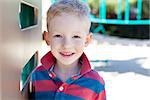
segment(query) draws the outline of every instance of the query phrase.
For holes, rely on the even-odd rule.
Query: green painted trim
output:
[[[100,18],[101,19],[106,19],[106,0],[100,0],[100,2],[99,12],[100,16],[99,14]]]
[[[139,21],[135,20],[124,20],[110,19],[105,19],[105,20],[97,18],[91,18],[91,21],[95,23],[108,24],[120,24],[125,25],[123,24],[137,25],[150,25],[150,20],[137,20]]]
[[[122,7],[122,0],[118,0],[118,13],[117,17],[118,19],[122,19],[122,13],[121,15]]]
[[[98,27],[96,27],[93,31],[93,33],[99,33],[97,32],[101,31],[103,35],[106,35],[106,31],[103,25],[99,24]]]
[[[140,20],[141,19],[142,9],[142,0],[137,0],[137,11],[138,11],[137,15],[137,19]]]
[[[55,3],[56,0],[51,0],[52,5],[54,3]]]
[[[125,9],[126,7],[125,12],[125,20],[129,20],[130,10],[130,5],[129,0],[125,0]]]
[[[80,0],[83,2],[88,2],[88,0]]]

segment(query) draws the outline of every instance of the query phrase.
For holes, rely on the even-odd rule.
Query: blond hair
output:
[[[47,30],[49,27],[49,23],[51,20],[52,19],[56,16],[58,16],[62,13],[67,13],[76,15],[80,17],[80,18],[84,18],[87,17],[89,19],[90,10],[88,5],[87,4],[82,2],[79,0],[56,0],[58,1],[51,5],[52,6],[48,9],[47,14]],[[90,23],[90,20],[89,21]]]

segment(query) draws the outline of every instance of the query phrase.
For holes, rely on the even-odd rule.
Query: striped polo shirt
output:
[[[90,65],[89,61],[84,53],[82,55],[80,59],[80,60],[82,63],[81,70],[80,68],[80,73],[73,76],[69,78],[66,82],[62,82],[56,75],[52,70],[56,60],[54,56],[53,56],[51,52],[48,52],[41,60],[42,65],[38,67],[32,72],[30,80],[32,85],[32,98],[34,98],[36,100],[106,100],[104,82],[102,78],[96,71],[92,70]]]

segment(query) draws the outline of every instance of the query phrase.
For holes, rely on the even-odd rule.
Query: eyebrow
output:
[[[57,34],[63,34],[60,32],[54,31],[50,33]]]
[[[77,31],[72,32],[75,33],[82,33],[84,32]]]

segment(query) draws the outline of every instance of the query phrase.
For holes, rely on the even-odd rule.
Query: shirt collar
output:
[[[45,69],[50,70],[51,67],[55,64],[56,60],[54,56],[52,54],[50,50],[47,54],[42,57],[41,62],[44,68],[47,68]],[[90,71],[91,70],[91,66],[88,59],[85,54],[86,53],[83,53],[80,58],[80,59],[82,63],[81,69],[80,72],[81,75]]]

